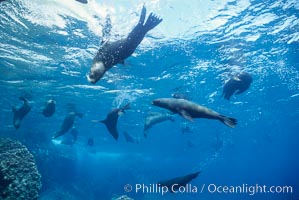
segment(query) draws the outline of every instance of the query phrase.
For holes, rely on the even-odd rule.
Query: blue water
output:
[[[111,41],[126,36],[137,22],[143,1],[91,1],[86,5],[73,1],[8,1],[0,3],[0,88],[0,136],[21,140],[34,155],[42,178],[42,187],[39,199],[110,199],[117,196],[126,195],[134,199],[266,199],[289,200],[299,198],[299,163],[298,158],[299,96],[299,4],[297,0],[237,1],[204,1],[192,0],[184,2],[172,0],[145,2],[147,10],[163,18],[163,22],[148,33],[133,55],[126,60],[125,64],[114,67],[94,86],[85,79],[101,41],[103,25],[108,14],[112,22]],[[234,130],[214,120],[196,119],[194,123],[188,122],[178,115],[174,116],[175,122],[164,122],[151,128],[147,138],[143,139],[143,123],[148,112],[163,110],[150,104],[154,98],[169,97],[176,91],[187,95],[192,101],[239,120]],[[190,183],[198,188],[197,193],[166,194],[135,191],[135,184],[154,184],[159,181],[185,175],[200,170],[200,175]],[[240,194],[210,193],[207,188],[211,183],[220,186],[236,186],[241,185],[292,186],[292,193]],[[221,97],[223,85],[232,75],[245,70],[253,76],[253,82],[248,91],[227,101]],[[78,133],[78,140],[72,145],[60,144],[61,139],[52,140],[53,133],[58,130],[66,114],[73,109],[84,114],[83,119],[77,118],[74,125]],[[104,119],[110,110],[128,102],[132,108],[119,118],[118,127],[120,138],[116,142],[103,125],[91,121]],[[20,95],[28,98],[32,107],[31,112],[25,117],[19,130],[15,130],[12,124],[12,105],[21,106]],[[41,113],[44,103],[51,98],[57,101],[56,113],[50,118],[45,118]],[[124,131],[140,139],[138,144],[127,143],[122,135]],[[125,184],[132,184],[133,192],[124,192]],[[191,132],[182,134],[181,128],[187,124]],[[88,138],[94,138],[94,146],[87,146]]]

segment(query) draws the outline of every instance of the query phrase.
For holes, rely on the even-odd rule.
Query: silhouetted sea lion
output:
[[[54,100],[50,99],[51,100],[48,100],[44,109],[43,108],[42,114],[46,117],[50,117],[55,113],[56,107],[56,102]]]
[[[152,103],[153,105],[170,110],[171,111],[180,115],[186,119],[193,122],[193,118],[199,118],[216,119],[220,121],[226,125],[232,128],[234,128],[237,123],[236,119],[224,116],[212,110],[192,102],[184,99],[164,98],[158,98],[160,99],[155,99]]]
[[[131,143],[139,143],[139,142],[138,138],[134,137],[127,132],[125,131],[123,132],[126,142]]]
[[[159,24],[163,20],[155,16],[152,12],[148,17],[147,20],[144,24],[146,13],[146,8],[143,6],[139,22],[127,37],[127,38],[123,39],[113,42],[105,41],[99,49],[94,59],[88,77],[87,75],[88,81],[94,84],[101,79],[105,72],[115,65],[124,63],[124,60],[133,54],[133,53],[137,47],[141,42],[145,36],[145,34]]]
[[[77,116],[81,118],[83,117],[83,114],[74,112],[70,112],[65,118],[61,126],[59,131],[58,131],[54,134],[53,139],[57,138],[58,137],[63,135],[70,130],[73,126],[76,115]]]
[[[92,138],[88,138],[87,145],[89,146],[93,146],[94,144],[94,139]]]
[[[231,96],[235,93],[236,94],[240,94],[247,90],[250,86],[253,80],[252,76],[249,74],[245,72],[241,72],[243,73],[238,74],[225,83],[222,96],[224,96],[225,99],[229,100]]]
[[[29,104],[28,100],[23,97],[18,98],[24,102],[24,103],[19,109],[15,108],[17,107],[15,106],[12,107],[13,115],[13,124],[16,129],[19,129],[21,124],[22,119],[30,112],[31,108]]]
[[[171,114],[167,113],[151,112],[147,115],[147,116],[145,120],[144,129],[144,136],[147,137],[147,130],[149,129],[156,124],[160,123],[164,121],[169,120],[173,122],[174,122],[174,119],[173,119]]]
[[[84,4],[87,4],[89,2],[86,0],[75,0],[77,1]]]
[[[109,132],[113,137],[116,141],[118,139],[119,135],[119,134],[117,130],[117,123],[119,116],[125,112],[125,110],[129,109],[130,108],[130,104],[128,102],[126,105],[121,108],[116,108],[109,112],[105,120],[97,121],[105,124]]]
[[[168,189],[168,191],[173,192],[178,190],[180,186],[181,187],[185,187],[189,182],[197,177],[200,173],[201,172],[194,172],[196,173],[189,174],[184,176],[178,177],[171,179],[158,182],[161,186],[166,186]]]

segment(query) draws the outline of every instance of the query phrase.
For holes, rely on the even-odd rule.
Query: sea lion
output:
[[[86,0],[75,0],[77,1],[84,4],[87,4],[89,2]]]
[[[94,144],[94,139],[92,138],[88,138],[87,143],[88,146],[93,146]]]
[[[42,114],[46,117],[50,117],[55,113],[56,107],[56,102],[53,100],[51,99],[47,101],[46,104],[45,108],[43,109]]]
[[[196,178],[200,173],[201,172],[196,172],[184,176],[178,177],[171,179],[158,182],[158,184],[162,186],[166,186],[168,189],[168,191],[172,192],[172,193],[178,190],[179,190],[180,187],[186,187],[187,183],[188,183],[192,180]]]
[[[100,122],[105,124],[109,132],[113,137],[116,141],[118,139],[119,135],[117,128],[117,123],[118,119],[121,114],[125,113],[125,109],[126,110],[130,108],[130,104],[128,102],[126,105],[120,108],[116,108],[109,112],[105,120],[95,121],[96,122]]]
[[[245,72],[242,72],[238,74],[225,83],[223,90],[222,96],[224,96],[224,100],[225,99],[229,100],[231,96],[235,93],[236,94],[240,94],[247,90],[250,86],[253,80],[252,76],[249,74]]]
[[[30,112],[31,108],[29,103],[28,100],[23,97],[18,98],[24,102],[24,103],[18,110],[15,105],[14,107],[13,105],[12,110],[14,115],[13,116],[13,124],[16,129],[19,129],[21,124],[22,119]]]
[[[164,98],[158,98],[160,99],[155,99],[152,103],[153,105],[170,110],[174,113],[181,115],[184,118],[188,120],[193,122],[193,118],[199,118],[216,119],[220,121],[226,125],[232,128],[234,128],[237,123],[237,120],[233,118],[224,116],[208,108],[199,105],[193,102],[184,99]]]
[[[147,8],[143,7],[141,12],[140,19],[138,23],[135,27],[129,34],[127,38],[112,42],[107,41],[103,42],[96,55],[93,60],[92,66],[88,75],[87,78],[90,83],[94,84],[101,79],[105,72],[115,65],[118,64],[123,64],[125,59],[132,55],[135,50],[144,38],[146,33],[158,25],[162,20],[154,15],[155,14],[151,13],[144,24],[146,13],[146,9]]]
[[[135,137],[134,137],[127,132],[125,131],[123,132],[126,142],[131,143],[139,143],[139,138]]]
[[[83,114],[74,112],[70,112],[65,118],[61,126],[59,131],[58,131],[54,134],[53,139],[57,139],[56,138],[63,135],[70,130],[73,126],[76,115],[77,116],[81,118],[83,117]]]
[[[150,112],[147,116],[145,120],[144,129],[144,137],[147,137],[147,132],[150,128],[156,124],[160,123],[164,121],[170,120],[170,121],[174,122],[174,120],[171,114],[169,113]]]

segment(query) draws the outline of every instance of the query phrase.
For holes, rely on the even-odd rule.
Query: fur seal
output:
[[[65,118],[61,126],[59,131],[58,131],[54,134],[53,139],[57,139],[56,138],[63,135],[70,130],[73,126],[76,115],[77,116],[81,118],[83,117],[83,114],[74,112],[70,112]]]
[[[123,132],[126,142],[129,143],[134,143],[138,144],[139,143],[139,139],[136,137],[134,137],[127,132],[125,131]]]
[[[121,114],[125,113],[125,109],[126,110],[130,108],[130,104],[128,102],[126,105],[120,108],[116,108],[109,112],[105,120],[95,121],[96,122],[100,122],[105,124],[109,132],[113,137],[116,141],[118,139],[119,135],[117,128],[117,123],[118,119]]]
[[[168,189],[168,191],[172,192],[172,193],[176,191],[181,187],[186,187],[187,183],[188,183],[192,180],[196,178],[200,173],[201,172],[196,172],[184,176],[178,177],[171,179],[158,182],[161,186],[166,186]]]
[[[24,103],[18,110],[15,105],[14,107],[13,105],[12,110],[14,115],[13,116],[13,124],[16,129],[19,129],[21,124],[22,119],[30,112],[31,108],[29,103],[28,100],[23,97],[18,98],[24,102]]]
[[[93,60],[92,66],[88,75],[87,78],[90,83],[94,84],[101,79],[105,72],[115,65],[118,64],[123,64],[125,59],[132,55],[136,48],[142,41],[146,33],[158,25],[162,20],[154,15],[155,14],[151,13],[144,24],[146,13],[146,9],[147,8],[143,7],[141,13],[140,19],[138,23],[125,39],[123,39],[113,42],[106,41],[102,43],[102,44]]]
[[[145,120],[144,129],[144,137],[147,137],[147,132],[150,128],[156,124],[160,123],[164,121],[170,120],[170,121],[174,122],[174,120],[171,114],[167,113],[151,112],[147,115],[147,116]]]
[[[160,99],[156,99],[151,103],[154,105],[163,108],[167,109],[182,116],[184,118],[188,120],[193,122],[193,118],[199,118],[216,119],[220,121],[226,125],[232,128],[234,128],[237,123],[236,119],[224,116],[208,108],[199,105],[193,102],[184,99],[164,98],[158,98]]]
[[[55,113],[56,107],[56,102],[53,100],[51,99],[47,101],[46,104],[45,108],[43,109],[42,114],[46,117],[50,117]]]
[[[247,90],[250,86],[253,80],[252,76],[246,72],[241,72],[233,77],[228,81],[225,84],[223,90],[222,96],[224,96],[224,100],[225,99],[229,100],[231,96],[235,93],[236,94],[240,94]]]
[[[87,4],[89,2],[86,0],[75,0],[77,1],[84,4]]]
[[[88,146],[93,146],[94,144],[94,139],[92,138],[88,138],[87,143]]]

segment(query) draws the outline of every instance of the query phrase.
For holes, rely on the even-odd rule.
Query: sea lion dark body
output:
[[[75,0],[77,1],[84,4],[87,4],[89,2],[86,0]]]
[[[178,177],[168,180],[166,180],[158,182],[161,186],[166,186],[168,189],[168,191],[173,192],[178,190],[180,186],[181,187],[185,187],[189,182],[197,177],[200,173],[201,172],[194,172],[196,173],[189,174],[184,176]]]
[[[48,100],[44,109],[43,108],[42,114],[46,117],[50,117],[55,113],[56,107],[56,102],[54,100],[50,99],[51,100]]]
[[[63,135],[70,130],[73,126],[76,115],[77,116],[81,118],[83,117],[83,114],[74,112],[70,112],[65,118],[61,126],[59,131],[58,131],[54,134],[53,139],[57,138],[58,137]]]
[[[153,112],[149,113],[145,120],[144,129],[144,136],[147,137],[147,130],[149,129],[156,124],[169,120],[173,122],[174,122],[174,119],[173,119],[171,114],[167,113],[166,113]]]
[[[193,118],[199,118],[216,119],[220,121],[226,125],[232,128],[234,128],[237,123],[236,119],[224,116],[208,108],[199,105],[190,101],[184,99],[164,98],[159,98],[161,99],[156,99],[153,101],[153,105],[167,109],[173,112],[179,114],[186,119],[193,122]]]
[[[238,74],[230,79],[229,81],[225,83],[222,96],[224,96],[225,99],[229,100],[231,96],[235,93],[236,94],[240,94],[247,90],[250,86],[253,80],[252,76],[249,74],[245,72],[241,72],[243,73]]]
[[[145,34],[159,24],[163,20],[158,18],[151,13],[150,14],[147,20],[144,25],[146,13],[146,8],[143,6],[139,22],[127,37],[127,38],[123,39],[113,42],[105,41],[99,49],[96,56],[93,60],[93,63],[90,72],[88,76],[88,80],[93,84],[100,80],[107,70],[108,70],[112,67],[117,64],[123,64],[125,59],[132,55],[137,47],[141,42],[145,36]]]
[[[12,107],[13,115],[13,124],[16,129],[19,129],[21,124],[21,122],[26,115],[30,112],[31,108],[29,103],[28,100],[23,97],[18,98],[24,102],[24,104],[18,109],[14,106]]]
[[[109,132],[113,137],[116,141],[118,139],[119,135],[117,128],[117,122],[119,117],[125,110],[129,109],[129,103],[124,106],[125,107],[120,108],[116,108],[109,112],[105,120],[98,121],[105,124]]]

